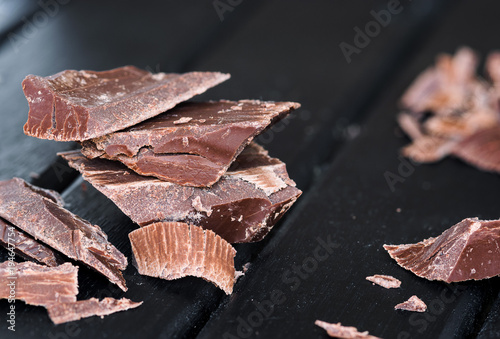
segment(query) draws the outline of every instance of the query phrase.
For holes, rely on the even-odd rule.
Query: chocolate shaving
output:
[[[453,154],[468,163],[485,171],[488,171],[500,173],[500,125],[492,128],[481,130],[471,135],[457,144],[457,145],[453,150]]]
[[[388,289],[393,288],[399,288],[401,285],[401,281],[391,276],[385,275],[376,275],[372,276],[369,276],[365,279],[373,283],[381,286]]]
[[[41,242],[73,259],[84,263],[105,276],[112,282],[118,285],[122,290],[126,291],[125,281],[120,270],[124,270],[127,265],[127,258],[109,242],[105,233],[97,226],[91,224],[61,207],[62,201],[54,198],[55,192],[49,194],[45,191],[30,185],[17,177],[7,181],[0,182],[0,217],[6,220]]]
[[[101,72],[67,70],[48,77],[28,75],[21,84],[30,107],[28,120],[24,127],[25,134],[39,138],[63,141],[81,141],[105,135],[133,125],[155,116],[196,95],[228,79],[230,75],[213,72],[196,72],[181,74],[150,73],[132,66],[128,66]]]
[[[470,280],[479,280],[496,276],[500,273],[500,249],[497,244],[500,239],[500,220],[483,221],[476,218],[467,218],[447,230],[437,237],[427,239],[415,244],[395,245],[383,245],[389,254],[402,267],[409,270],[418,276],[430,280],[441,280],[449,283]]]
[[[398,304],[393,308],[396,310],[402,310],[418,312],[425,312],[427,309],[427,305],[419,298],[415,295],[411,297],[406,301],[402,303]]]
[[[369,335],[368,331],[363,332],[359,332],[356,327],[352,327],[342,326],[340,322],[336,324],[324,322],[325,321],[316,320],[314,324],[324,329],[325,329],[330,337],[348,339],[381,339],[375,336]]]
[[[136,266],[140,274],[172,280],[188,276],[200,277],[216,285],[228,294],[232,293],[235,278],[234,257],[236,252],[232,246],[210,230],[204,230],[199,227],[182,223],[166,222],[152,224],[134,231],[129,234]]]

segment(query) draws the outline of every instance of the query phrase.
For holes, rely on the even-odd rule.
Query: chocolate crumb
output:
[[[325,329],[330,337],[348,339],[381,339],[375,336],[369,335],[368,331],[363,332],[359,332],[356,327],[352,327],[342,326],[340,322],[336,324],[324,322],[325,321],[316,320],[314,324],[324,329]]]
[[[401,281],[391,276],[385,275],[376,275],[372,276],[369,276],[365,279],[373,283],[381,286],[388,289],[393,288],[399,288],[401,285]]]
[[[398,304],[393,308],[396,310],[403,310],[417,312],[425,312],[427,309],[427,305],[419,298],[415,295],[411,297],[406,301],[402,303]]]

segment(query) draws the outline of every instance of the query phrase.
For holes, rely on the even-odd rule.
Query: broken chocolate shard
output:
[[[28,120],[24,127],[25,134],[39,138],[63,141],[83,141],[123,129],[155,116],[228,79],[230,75],[214,72],[195,72],[180,74],[151,73],[132,66],[127,66],[101,72],[68,70],[46,77],[28,75],[22,83],[24,92],[30,107]]]
[[[393,288],[399,288],[401,285],[401,281],[391,276],[385,275],[376,275],[372,276],[369,276],[365,279],[373,283],[388,289]]]
[[[0,217],[4,219],[30,235],[39,241],[75,260],[82,262],[105,276],[112,282],[118,285],[122,290],[126,291],[125,281],[121,271],[127,267],[127,258],[108,241],[105,233],[98,226],[93,225],[61,207],[62,201],[55,201],[54,193],[49,194],[45,191],[28,184],[18,177],[7,181],[0,182]]]
[[[125,130],[109,134],[83,143],[82,153],[90,159],[97,157],[119,161],[139,174],[158,178],[181,185],[201,187],[211,186],[220,179],[240,152],[259,134],[270,125],[289,114],[291,110],[298,108],[299,104],[291,102],[264,102],[253,100],[240,100],[242,101],[194,102],[181,104],[169,111]]]
[[[348,339],[379,339],[381,338],[371,335],[370,335],[368,331],[363,332],[359,332],[356,327],[346,326],[342,326],[341,323],[336,323],[338,324],[323,322],[325,321],[316,320],[314,324],[320,327],[327,331],[327,332],[330,337]]]
[[[500,125],[492,128],[481,130],[471,135],[463,140],[454,147],[453,152],[454,155],[464,161],[482,170],[493,172],[500,173]]]
[[[59,153],[68,161],[70,166],[80,171],[85,179],[115,203],[124,213],[141,226],[163,221],[177,221],[184,222],[212,230],[230,243],[258,241],[262,239],[293,204],[301,193],[287,174],[285,164],[277,159],[269,157],[266,150],[252,142],[236,159],[226,174],[210,188],[201,188],[182,186],[154,178],[139,175],[118,162],[101,159],[88,159],[77,151]]]
[[[395,245],[383,245],[390,255],[399,265],[420,277],[430,280],[441,280],[449,283],[470,280],[478,280],[493,277],[500,274],[500,249],[497,244],[500,238],[500,220],[491,220],[485,221],[474,218],[467,218],[447,230],[437,237],[427,239],[415,244]]]
[[[50,267],[29,262],[16,263],[11,261],[6,261],[0,264],[0,299],[15,299],[22,300],[31,305],[45,306],[57,303],[74,302],[78,293],[78,267],[68,263],[55,267]],[[15,288],[15,293],[11,293],[11,282]]]
[[[402,303],[398,304],[393,308],[396,310],[402,310],[418,312],[425,312],[427,309],[427,305],[419,298],[415,295],[411,297],[406,301]]]
[[[0,245],[4,247],[8,250],[12,250],[17,254],[26,259],[35,261],[38,263],[53,267],[63,264],[65,261],[62,256],[46,245],[34,239],[30,236],[16,228],[16,227],[0,218]]]
[[[124,298],[118,300],[110,297],[107,297],[100,301],[95,298],[71,302],[53,304],[47,307],[48,313],[50,318],[55,325],[73,321],[74,321],[93,316],[99,316],[102,318],[107,315],[118,312],[138,307],[143,303],[141,302],[134,302],[128,299]]]
[[[236,253],[235,249],[227,242],[210,230],[204,230],[199,227],[183,223],[169,222],[162,222],[149,225],[134,231],[129,234],[136,266],[140,274],[155,277],[172,280],[188,276],[200,277],[214,284],[228,294],[232,293],[235,278],[234,257]]]

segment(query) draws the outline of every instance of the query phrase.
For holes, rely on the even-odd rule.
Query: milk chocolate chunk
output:
[[[0,218],[0,244],[9,251],[13,251],[24,259],[36,261],[38,263],[53,267],[63,264],[65,261],[62,256],[46,245],[32,238],[32,237],[21,231],[11,224]]]
[[[419,298],[415,295],[411,297],[406,301],[402,303],[398,304],[394,307],[397,310],[402,310],[418,312],[425,312],[427,309],[427,305]]]
[[[391,276],[383,275],[376,275],[367,277],[365,279],[373,283],[388,289],[393,288],[399,288],[401,285],[401,281]]]
[[[39,241],[75,260],[82,262],[105,276],[112,282],[118,285],[123,290],[127,290],[121,270],[125,269],[127,265],[127,258],[109,242],[105,233],[98,227],[78,217],[62,207],[61,200],[54,200],[55,191],[50,194],[32,186],[17,177],[7,181],[0,182],[0,217],[4,219],[30,235]]]
[[[479,220],[475,218],[467,218],[447,230],[437,237],[427,239],[415,244],[395,245],[383,245],[389,254],[402,267],[409,270],[418,276],[430,280],[441,280],[449,283],[470,280],[478,280],[493,277],[500,274],[500,249],[497,244],[500,238],[500,220]]]
[[[159,114],[228,79],[230,75],[214,72],[196,72],[181,74],[150,73],[132,66],[127,66],[101,72],[67,70],[48,77],[29,75],[24,79],[22,86],[30,108],[28,120],[24,127],[25,134],[39,138],[63,141],[81,141],[105,135],[136,124]]]
[[[56,303],[74,302],[78,293],[78,267],[68,263],[55,267],[50,267],[29,262],[15,263],[10,261],[6,261],[0,264],[0,299],[15,299],[22,300],[31,305],[40,305],[44,306]]]
[[[269,157],[267,151],[253,142],[240,154],[226,174],[210,188],[200,188],[183,186],[154,178],[139,175],[118,162],[101,159],[87,159],[78,151],[59,153],[69,162],[70,166],[80,171],[85,179],[115,203],[124,213],[141,226],[161,221],[181,221],[212,230],[230,243],[259,241],[264,237],[301,194],[287,174],[285,164],[277,159]]]
[[[99,316],[102,318],[107,315],[118,312],[138,307],[143,303],[141,302],[134,302],[128,299],[124,298],[118,300],[113,298],[107,297],[100,301],[95,298],[71,302],[53,304],[47,307],[48,313],[50,318],[55,325],[73,321],[74,321],[93,316]]]
[[[324,329],[325,329],[330,337],[338,338],[351,339],[381,339],[375,336],[369,335],[369,331],[359,332],[356,327],[346,326],[342,326],[341,323],[336,323],[338,324],[323,322],[325,321],[316,320],[314,324]]]
[[[289,102],[267,102],[244,100],[241,101],[195,102],[181,104],[169,111],[125,130],[109,134],[83,143],[82,153],[89,158],[99,157],[119,161],[141,175],[154,176],[161,179],[182,185],[202,187],[211,186],[222,176],[239,153],[250,143],[252,139],[270,125],[287,115],[292,110],[301,106],[297,103]]]
[[[487,171],[500,173],[500,125],[495,127],[479,131],[462,140],[453,150],[453,154],[468,163],[480,169]]]
[[[235,278],[234,257],[236,253],[235,249],[227,242],[210,230],[204,230],[197,226],[174,222],[159,222],[133,231],[129,235],[136,265],[140,274],[172,280],[188,276],[200,277],[214,284],[228,294],[232,293]]]

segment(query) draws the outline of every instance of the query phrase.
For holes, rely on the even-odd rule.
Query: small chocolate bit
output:
[[[236,102],[229,101],[190,103],[181,104],[165,113],[127,129],[84,142],[82,153],[90,159],[97,157],[120,161],[134,171],[142,175],[152,176],[181,185],[201,187],[211,186],[220,179],[237,156],[253,139],[267,127],[287,115],[292,110],[301,106],[297,103],[287,102],[267,102],[244,100]]]
[[[22,300],[31,305],[47,306],[56,303],[74,302],[78,293],[78,267],[68,263],[55,267],[50,267],[29,262],[18,263],[10,261],[6,261],[0,264],[0,299],[15,299]]]
[[[385,275],[376,275],[372,276],[369,276],[365,279],[373,283],[381,286],[388,289],[393,288],[399,288],[401,285],[401,281],[391,276]]]
[[[396,260],[399,265],[420,277],[430,280],[441,280],[449,283],[470,280],[478,280],[492,277],[500,274],[500,249],[497,244],[500,239],[500,220],[483,221],[476,218],[467,218],[447,230],[437,237],[427,239],[415,244],[397,245],[383,245],[392,258]]]
[[[500,125],[495,127],[479,131],[462,140],[453,150],[453,154],[464,161],[482,170],[487,171],[500,173]]]
[[[230,75],[214,72],[196,72],[181,74],[150,73],[132,66],[128,66],[101,72],[67,70],[48,77],[29,75],[24,79],[22,86],[30,108],[28,120],[24,127],[25,134],[39,138],[63,141],[83,141],[123,129],[155,116],[228,79]]]
[[[336,324],[324,322],[325,321],[316,320],[314,324],[324,329],[325,329],[330,337],[348,339],[381,339],[375,336],[369,335],[368,331],[363,332],[359,332],[355,327],[342,326],[340,322]]]
[[[35,187],[18,178],[13,179],[0,182],[0,217],[6,220],[43,243],[73,259],[84,263],[105,276],[112,282],[116,284],[123,290],[127,290],[121,270],[125,269],[127,265],[127,258],[108,241],[105,233],[97,226],[91,224],[61,207],[62,201],[57,193],[44,190]]]
[[[40,264],[44,264],[53,267],[63,264],[65,261],[60,254],[56,252],[51,248],[27,235],[27,234],[17,229],[16,227],[0,218],[0,244],[7,249],[11,249],[20,256],[28,260],[33,260]]]
[[[48,313],[50,318],[56,325],[72,321],[74,321],[93,316],[99,316],[102,318],[107,315],[118,312],[138,307],[143,303],[141,302],[132,302],[131,300],[124,298],[118,300],[113,298],[107,297],[100,301],[95,298],[71,302],[53,304],[47,307]]]
[[[210,230],[204,230],[199,227],[183,223],[167,222],[159,222],[133,231],[129,235],[136,265],[140,274],[172,280],[188,276],[200,277],[216,285],[228,294],[232,293],[235,277],[234,258],[236,251],[232,246]]]
[[[154,178],[139,175],[118,162],[101,159],[87,159],[78,151],[59,153],[68,161],[70,166],[80,171],[85,179],[115,203],[124,213],[141,226],[163,221],[181,221],[212,230],[230,243],[259,241],[264,237],[281,217],[293,204],[302,192],[295,187],[295,183],[288,177],[285,164],[277,159],[269,157],[266,150],[252,142],[237,158],[226,174],[210,188],[199,188],[182,186]]]
[[[403,310],[417,312],[425,312],[427,309],[427,305],[419,298],[415,295],[411,297],[406,301],[402,303],[398,304],[393,308],[396,310]]]

